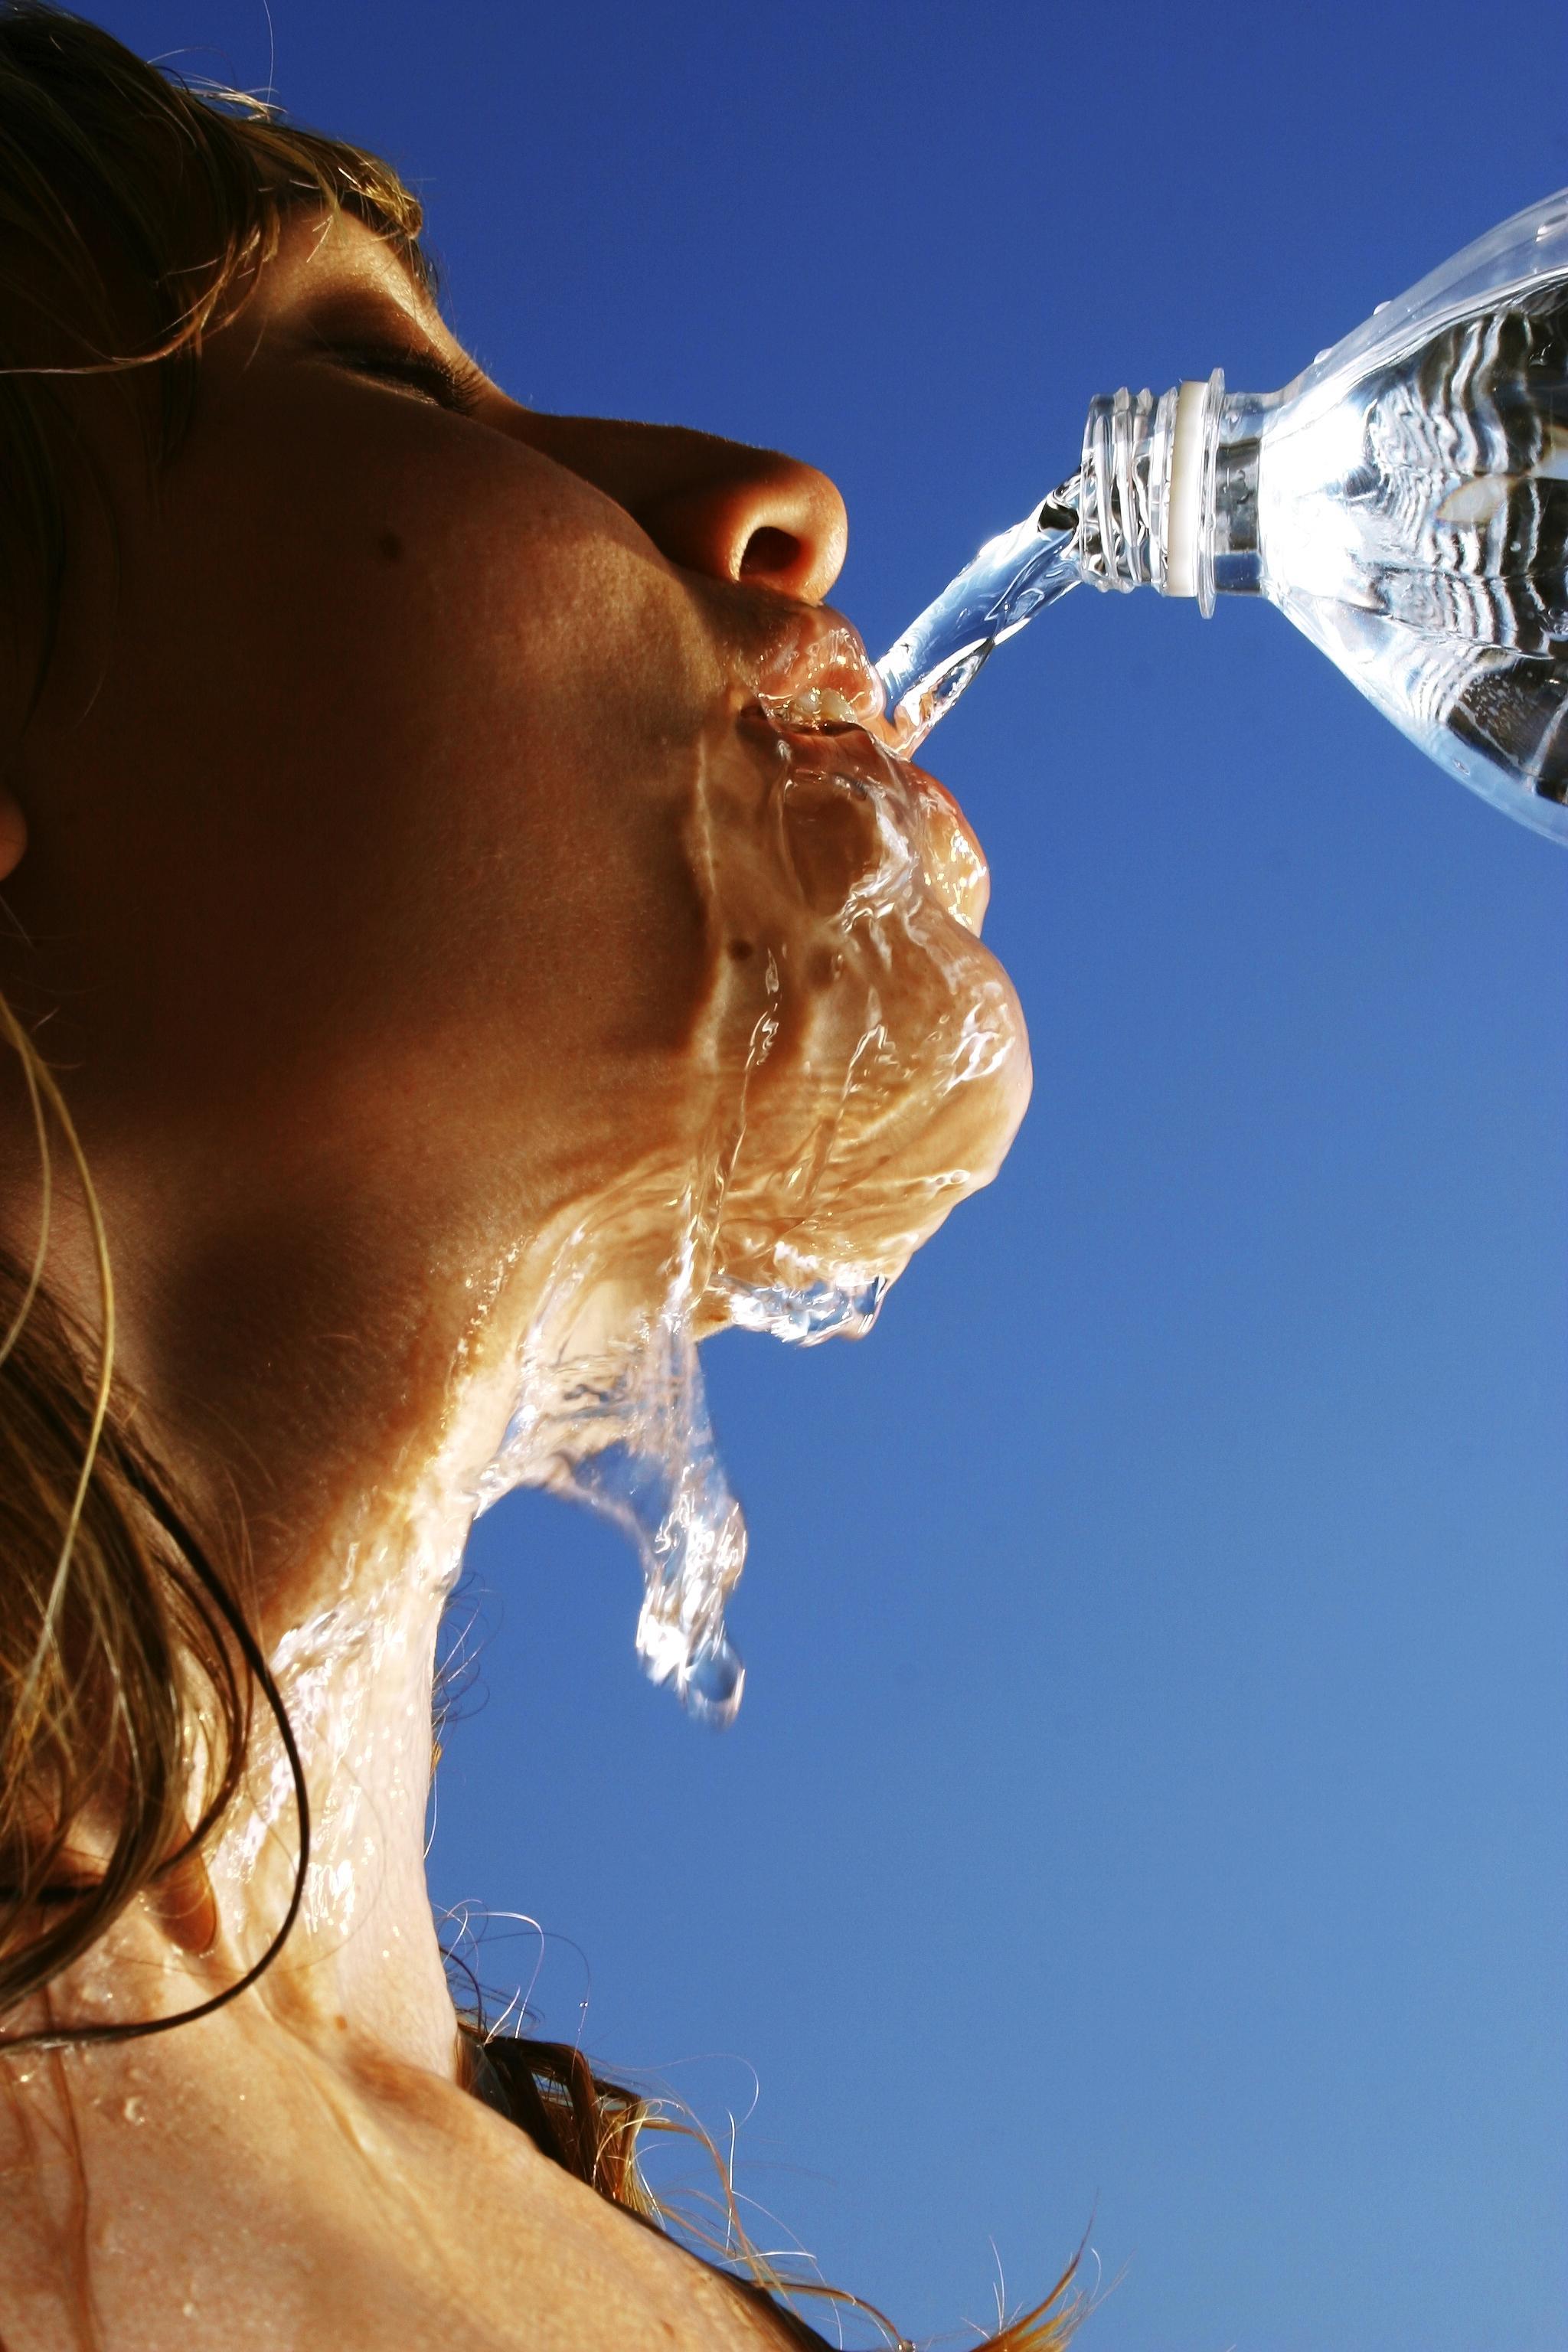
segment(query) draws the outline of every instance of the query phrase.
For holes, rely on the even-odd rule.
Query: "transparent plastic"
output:
[[[1568,191],[1503,222],[1324,353],[1280,393],[1227,394],[1217,370],[1205,384],[1100,397],[1091,404],[1079,469],[1022,524],[991,541],[879,664],[892,726],[911,748],[951,707],[996,645],[1079,580],[1116,592],[1147,583],[1167,594],[1194,594],[1206,615],[1222,594],[1261,594],[1279,606],[1420,748],[1471,789],[1535,830],[1568,841]],[[1197,485],[1189,525],[1172,489],[1190,478]]]

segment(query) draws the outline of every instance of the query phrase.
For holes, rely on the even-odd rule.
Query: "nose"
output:
[[[842,568],[848,527],[843,499],[829,478],[797,459],[687,428],[525,412],[521,436],[622,504],[670,562],[719,579],[756,583],[812,604],[824,600]]]

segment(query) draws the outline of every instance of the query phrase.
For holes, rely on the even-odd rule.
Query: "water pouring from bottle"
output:
[[[1206,617],[1221,594],[1261,594],[1279,606],[1415,743],[1470,788],[1533,829],[1568,842],[1568,191],[1507,220],[1374,316],[1275,394],[1227,394],[1220,373],[1153,398],[1123,391],[1091,403],[1079,468],[1016,526],[991,541],[878,664],[893,734],[911,750],[956,701],[996,646],[1080,581],[1121,593],[1147,583],[1167,595],[1195,597]]]

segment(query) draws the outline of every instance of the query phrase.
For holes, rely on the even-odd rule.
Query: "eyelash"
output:
[[[411,350],[387,345],[336,346],[338,356],[370,373],[379,373],[425,395],[442,407],[457,413],[466,413],[473,404],[473,384],[459,372],[434,352]]]

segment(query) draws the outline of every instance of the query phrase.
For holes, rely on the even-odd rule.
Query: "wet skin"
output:
[[[75,2298],[89,2277],[109,2344],[608,2346],[755,2341],[752,2318],[542,2160],[455,2087],[456,2037],[423,1879],[431,1657],[441,1602],[565,1236],[590,1249],[601,1293],[633,1307],[671,1246],[670,1189],[748,1066],[769,958],[785,971],[784,1023],[752,1103],[731,1234],[736,1268],[764,1275],[777,1242],[897,1265],[1006,1148],[1027,1092],[1027,1057],[1006,982],[973,939],[984,873],[952,805],[847,720],[872,711],[862,655],[819,607],[843,559],[843,505],[826,478],[793,460],[675,429],[539,415],[479,376],[391,254],[356,223],[299,219],[240,318],[209,342],[190,442],[152,493],[105,403],[85,407],[115,493],[121,571],[89,545],[51,685],[0,793],[0,858],[16,934],[0,949],[0,984],[45,1027],[101,1194],[121,1290],[121,1366],[214,1531],[245,1529],[256,1606],[307,1753],[318,1856],[300,1927],[258,1990],[207,2024],[126,2049],[10,2066],[0,2153],[16,2193],[0,2200],[0,2334],[13,2352],[76,2342]],[[187,1919],[149,1898],[52,1997],[58,2015],[170,2012],[226,1984],[268,1939],[291,1882],[289,1813],[266,1781],[266,1752]],[[879,1011],[911,1041],[984,999],[1008,1050],[963,1094],[910,1044],[869,1116],[836,1144],[815,1241],[802,1223],[797,1164],[863,1013],[873,963]],[[841,983],[823,943],[880,852],[866,831],[866,790],[889,790],[918,852],[915,883],[853,936]],[[37,1209],[25,1106],[5,1094],[0,1231],[25,1259]],[[68,1210],[50,1281],[95,1321],[85,1229]]]

